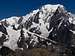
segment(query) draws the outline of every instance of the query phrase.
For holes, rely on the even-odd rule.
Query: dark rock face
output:
[[[32,24],[32,19],[29,18],[28,21],[26,21],[24,25],[27,30]]]
[[[21,34],[18,41],[17,42],[19,48],[23,48],[26,47],[24,34],[23,35],[24,32],[22,28],[20,34]]]
[[[71,47],[70,51],[71,49],[71,55],[74,56],[75,56],[75,47]]]
[[[71,45],[72,36],[72,32],[69,30],[71,29],[70,25],[71,25],[68,20],[69,18],[67,14],[66,16],[66,14],[62,12],[60,13],[58,9],[60,8],[58,6],[58,8],[54,14],[51,18],[50,25],[50,29],[53,28],[53,31],[49,34],[48,38],[52,39],[53,40],[58,42],[59,43],[64,44],[65,47],[70,47]]]
[[[7,41],[8,39],[7,40],[5,34],[1,34],[3,35],[0,37],[0,46],[4,45],[3,44],[3,42]]]
[[[6,28],[2,25],[0,25],[0,31],[7,35],[8,35]]]
[[[20,24],[22,22],[23,18],[24,17],[20,17],[19,21],[18,19],[18,24]]]
[[[38,11],[34,18],[33,22],[38,23],[39,23],[39,18],[40,20],[39,16],[39,12]]]
[[[2,46],[2,48],[0,50],[0,55],[5,56],[12,52],[15,52],[13,51],[9,48],[4,46]]]

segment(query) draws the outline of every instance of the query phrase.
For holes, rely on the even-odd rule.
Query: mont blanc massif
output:
[[[52,46],[52,48],[57,48],[59,46],[64,46],[60,48],[58,48],[63,51],[65,50],[63,49],[71,49],[69,50],[74,49],[75,49],[75,15],[70,12],[67,11],[63,5],[58,4],[54,5],[49,4],[45,5],[36,10],[35,10],[24,16],[14,16],[7,18],[3,18],[5,19],[0,20],[0,52],[1,50],[1,53],[4,48],[7,49],[9,49],[13,51],[17,50],[15,49],[19,49],[23,50],[25,49],[40,48],[48,48]],[[73,53],[74,51],[72,50],[72,52]]]

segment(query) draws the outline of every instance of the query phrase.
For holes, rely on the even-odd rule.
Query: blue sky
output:
[[[21,16],[25,15],[30,12],[34,10],[35,9],[39,8],[43,5],[48,4],[60,4],[64,5],[67,10],[73,12],[71,13],[75,13],[75,0],[0,0],[0,19],[9,17],[14,16]]]

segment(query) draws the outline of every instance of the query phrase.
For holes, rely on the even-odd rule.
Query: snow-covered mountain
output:
[[[8,18],[2,19],[0,22],[0,47],[4,46],[8,47],[13,50],[17,49],[18,48],[25,48],[40,47],[46,47],[52,44],[52,43],[56,44],[57,43],[64,43],[64,46],[66,43],[67,47],[70,43],[72,43],[70,44],[74,46],[75,45],[71,42],[75,42],[73,41],[70,42],[70,41],[72,38],[75,39],[71,36],[74,34],[75,34],[75,15],[71,13],[66,11],[63,5],[58,4],[56,5],[55,5],[48,4],[43,6],[39,9],[35,10],[34,11],[30,13],[25,16],[23,16],[19,17],[15,16]]]

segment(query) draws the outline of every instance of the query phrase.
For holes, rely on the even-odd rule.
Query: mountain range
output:
[[[13,50],[21,48],[21,49],[28,48],[37,48],[41,47],[48,48],[46,47],[53,45],[51,44],[59,45],[63,45],[68,48],[71,47],[75,47],[75,40],[74,42],[75,38],[74,36],[75,34],[75,15],[70,12],[67,11],[63,5],[58,4],[54,5],[48,4],[46,5],[44,5],[40,8],[36,10],[35,10],[24,16],[16,17],[18,16],[13,16],[9,18],[5,18],[1,20],[0,21],[0,48],[2,48],[4,46],[9,48]]]

